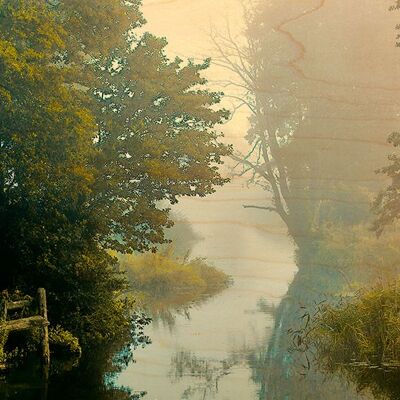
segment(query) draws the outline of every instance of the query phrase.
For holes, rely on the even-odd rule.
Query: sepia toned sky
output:
[[[189,57],[200,57],[204,55],[208,55],[212,46],[209,40],[209,34],[212,25],[220,29],[224,27],[227,17],[238,34],[242,27],[242,6],[240,0],[143,0],[143,11],[148,23],[148,27],[150,31],[160,36],[166,36],[170,44],[169,49],[171,54]]]
[[[390,72],[399,71],[399,66],[393,62],[400,59],[400,50],[395,54],[394,40],[395,36],[394,27],[399,21],[398,14],[387,12],[393,0],[290,0],[286,1],[276,0],[261,0],[271,8],[270,19],[265,29],[275,30],[282,36],[280,45],[283,49],[293,47],[295,51],[299,52],[297,62],[305,67],[310,75],[323,78],[333,74],[341,78],[339,82],[366,84],[375,82],[375,86],[393,82]],[[239,33],[243,27],[242,14],[242,2],[249,5],[251,0],[143,0],[143,11],[148,23],[148,29],[158,35],[168,37],[170,54],[177,54],[188,57],[196,57],[207,55],[212,46],[209,41],[210,26],[223,31],[228,19],[234,33]]]
[[[305,129],[320,130],[322,126],[338,124],[338,130],[355,132],[365,128],[367,138],[382,134],[381,145],[385,144],[387,134],[399,124],[400,106],[399,96],[400,86],[400,49],[395,47],[396,34],[395,26],[400,20],[399,13],[387,11],[393,0],[261,0],[271,11],[265,23],[266,32],[270,39],[271,77],[276,80],[276,87],[288,86],[307,110]],[[148,23],[148,29],[158,35],[167,37],[169,42],[168,53],[174,56],[201,58],[213,54],[213,47],[210,40],[211,28],[224,34],[228,20],[234,36],[243,31],[242,4],[241,0],[143,0],[143,11]],[[224,130],[231,142],[242,147],[244,142],[239,139],[246,134],[248,113],[244,109]],[[219,79],[225,72],[216,67],[212,67],[207,77]],[[243,0],[244,5],[249,5],[251,1]]]

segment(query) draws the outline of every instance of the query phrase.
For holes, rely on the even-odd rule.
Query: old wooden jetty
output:
[[[41,338],[42,356],[43,364],[48,366],[50,363],[50,354],[49,343],[48,326],[49,324],[47,316],[47,307],[46,292],[44,288],[39,288],[37,293],[38,299],[38,315],[17,319],[8,320],[8,312],[29,307],[33,300],[7,301],[3,302],[2,319],[1,327],[8,332],[28,330],[39,328],[41,329]]]

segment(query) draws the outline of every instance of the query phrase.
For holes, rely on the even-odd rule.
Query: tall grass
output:
[[[318,368],[331,374],[338,373],[345,376],[356,384],[359,390],[369,389],[377,398],[390,399],[400,399],[400,287],[398,283],[386,284],[380,283],[369,289],[363,289],[351,298],[343,299],[336,305],[328,304],[321,304],[313,315],[305,313],[303,317],[305,323],[303,329],[292,331],[293,341],[300,351],[314,355],[313,360]]]
[[[229,285],[230,279],[225,273],[208,264],[204,259],[198,258],[190,260],[180,257],[175,257],[172,246],[158,253],[148,253],[136,255],[118,255],[119,263],[121,270],[126,271],[129,281],[137,299],[144,308],[150,308],[154,313],[164,309],[180,307],[191,303],[198,302],[219,292]]]
[[[343,302],[340,306],[326,305],[315,320],[316,326],[312,335],[317,342],[321,359],[326,365],[337,365],[345,363],[364,363],[370,366],[395,366],[400,367],[400,287],[396,284],[386,285],[380,284],[369,290],[360,291],[355,297],[350,300]]]

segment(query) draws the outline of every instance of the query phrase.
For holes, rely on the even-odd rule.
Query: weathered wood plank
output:
[[[46,367],[50,364],[50,354],[49,343],[48,328],[47,305],[46,292],[44,288],[38,288],[39,306],[39,312],[41,316],[45,322],[42,329],[42,350],[43,362]]]
[[[31,300],[24,300],[12,302],[4,301],[0,305],[0,322],[3,313],[4,315],[3,321],[0,324],[3,327],[9,332],[16,331],[30,330],[36,327],[41,328],[42,336],[41,334],[43,364],[46,371],[48,368],[50,361],[49,337],[48,330],[48,326],[49,324],[47,314],[47,305],[46,292],[44,288],[39,288],[38,293],[39,315],[30,317],[7,321],[6,319],[8,310],[15,310],[30,305]],[[3,305],[4,310],[1,310],[1,305]]]
[[[35,327],[43,327],[44,325],[48,326],[48,322],[41,316],[32,316],[34,317],[23,318],[21,319],[8,321],[4,324],[7,331],[16,331],[27,330],[31,329]]]
[[[7,318],[7,303],[8,302],[4,301],[3,300],[1,313],[0,317],[0,321],[2,318],[5,322]]]
[[[30,305],[32,301],[30,300],[20,300],[22,301],[8,302],[6,304],[8,312],[9,310],[13,310],[20,309],[26,307]]]

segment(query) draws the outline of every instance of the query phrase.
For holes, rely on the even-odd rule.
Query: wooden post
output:
[[[50,363],[49,336],[48,335],[48,324],[49,326],[47,315],[47,306],[46,293],[44,288],[38,288],[39,311],[40,315],[44,320],[42,331],[42,352],[43,362],[45,366],[48,366]]]
[[[7,306],[7,302],[4,298],[2,306],[2,314],[0,318],[1,319],[4,321],[8,320],[7,319],[7,313],[8,311]]]

